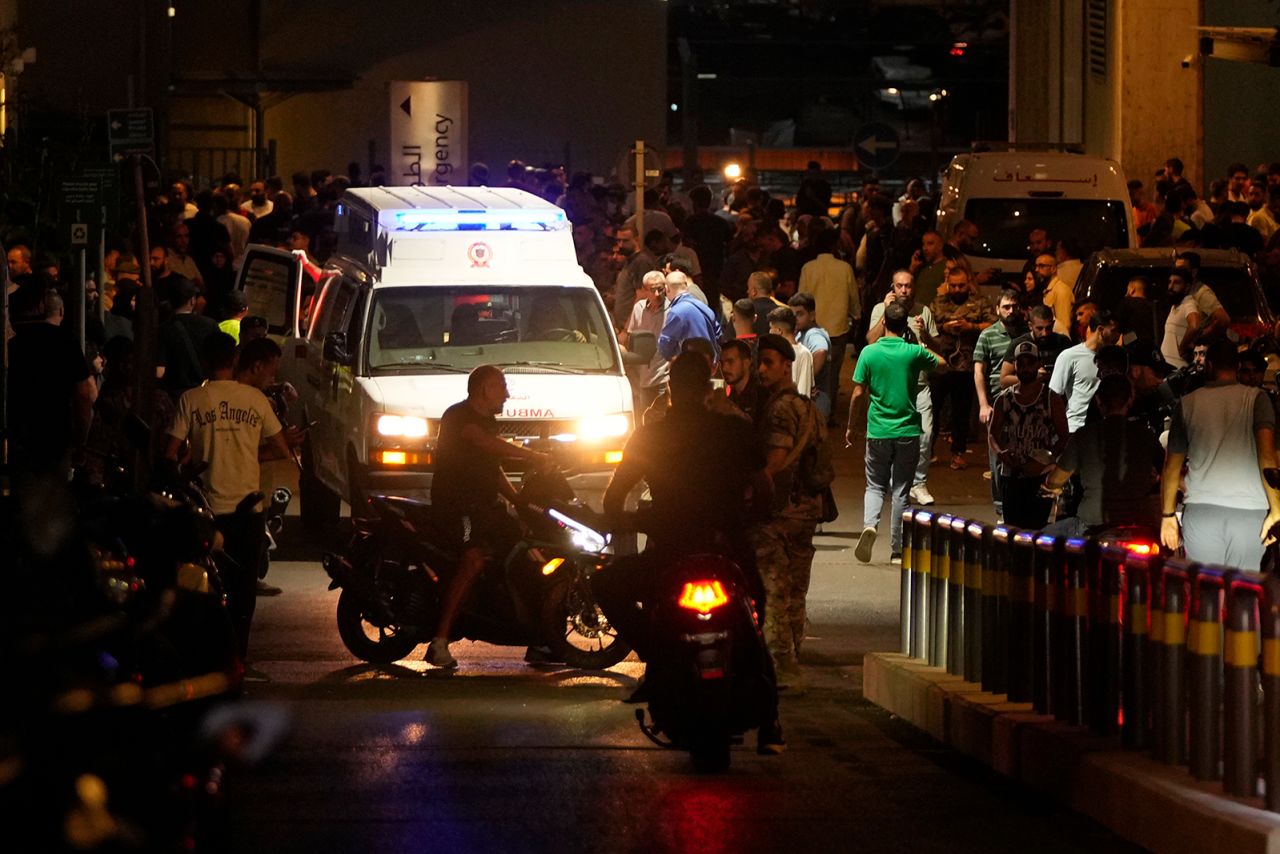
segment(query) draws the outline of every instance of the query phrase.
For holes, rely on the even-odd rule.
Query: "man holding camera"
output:
[[[936,339],[939,333],[930,308],[915,301],[915,280],[908,270],[898,270],[892,277],[891,291],[884,300],[873,308],[866,340],[868,344],[874,344],[885,335],[885,309],[894,304],[904,307],[907,315],[907,330],[902,337],[909,342],[922,344],[930,349],[937,350]],[[909,497],[913,503],[924,506],[934,504],[934,498],[928,490],[926,481],[930,463],[934,424],[932,400],[927,374],[922,372],[920,376],[921,385],[916,397],[916,406],[921,418],[920,452]]]

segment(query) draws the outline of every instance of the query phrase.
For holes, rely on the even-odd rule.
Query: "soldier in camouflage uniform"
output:
[[[825,424],[812,401],[798,393],[790,377],[795,350],[783,337],[770,334],[760,338],[758,378],[770,394],[762,427],[767,456],[766,470],[774,485],[774,500],[770,518],[751,532],[759,569],[766,592],[765,639],[776,665],[779,688],[802,689],[803,683],[797,659],[805,633],[806,612],[805,604],[814,554],[813,538],[821,513],[821,496],[807,494],[797,482],[798,463],[805,448],[825,440]]]
[[[934,320],[940,332],[936,339],[936,352],[944,359],[949,370],[938,372],[931,380],[935,421],[940,415],[944,401],[950,401],[951,467],[959,470],[966,466],[964,455],[967,449],[969,427],[976,391],[973,380],[973,354],[979,334],[996,320],[996,313],[989,299],[979,293],[966,268],[957,265],[948,273],[944,290],[936,297],[931,307]]]

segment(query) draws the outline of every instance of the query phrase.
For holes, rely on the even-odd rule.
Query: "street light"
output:
[[[736,181],[742,177],[742,167],[736,162],[731,162],[726,165],[723,170],[724,177],[730,181]]]

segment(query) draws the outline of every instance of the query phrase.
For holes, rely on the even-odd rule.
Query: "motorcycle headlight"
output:
[[[375,429],[378,435],[389,438],[412,439],[418,439],[425,438],[428,433],[428,420],[417,416],[390,414],[383,414],[376,417]]]
[[[573,546],[585,552],[598,553],[604,549],[608,543],[608,536],[591,528],[584,524],[555,509],[550,509],[546,512],[569,532]]]

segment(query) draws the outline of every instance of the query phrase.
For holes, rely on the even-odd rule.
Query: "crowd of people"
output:
[[[870,561],[885,501],[891,502],[890,559],[900,560],[902,508],[935,503],[927,481],[934,461],[962,471],[972,464],[972,445],[984,445],[994,512],[1012,526],[1077,533],[1120,522],[1146,524],[1197,560],[1257,565],[1261,530],[1280,518],[1280,498],[1256,472],[1274,462],[1274,413],[1255,351],[1242,353],[1226,335],[1230,321],[1210,282],[1201,281],[1199,247],[1234,246],[1280,274],[1280,164],[1254,175],[1238,164],[1200,200],[1173,158],[1158,175],[1153,203],[1137,181],[1130,188],[1143,245],[1177,247],[1164,301],[1147,299],[1152,282],[1137,278],[1114,311],[1076,300],[1075,284],[1085,260],[1072,239],[1029,224],[1022,276],[1002,280],[969,265],[978,227],[961,220],[946,239],[933,227],[934,203],[918,179],[893,198],[868,178],[853,202],[837,212],[820,165],[812,162],[789,201],[743,181],[717,192],[696,177],[678,189],[669,174],[643,196],[641,217],[620,185],[513,161],[498,182],[481,163],[472,168],[471,183],[526,189],[565,208],[580,261],[600,289],[625,351],[647,353],[627,363],[641,424],[660,422],[672,405],[671,366],[686,353],[702,354],[714,379],[708,408],[749,422],[777,501],[749,526],[753,551],[769,601],[765,631],[783,685],[801,683],[798,661],[815,532],[835,515],[824,463],[827,431],[843,426],[848,443],[865,440],[865,515],[855,557]],[[87,351],[56,331],[70,299],[55,266],[34,261],[26,245],[8,246],[14,325],[10,414],[14,447],[28,459],[67,465],[93,432],[95,447],[120,447],[130,400],[132,322],[143,262],[149,264],[160,310],[158,381],[162,391],[156,448],[169,454],[174,438],[196,440],[206,406],[192,397],[237,381],[244,352],[268,368],[274,353],[256,353],[267,331],[233,287],[234,272],[251,242],[292,249],[319,266],[334,248],[333,211],[345,188],[362,184],[354,167],[340,176],[323,171],[248,182],[233,174],[196,193],[183,179],[155,198],[148,212],[150,252],[143,260],[125,244],[109,245],[105,279],[85,295],[105,311],[86,310]],[[260,438],[285,434],[263,411]],[[841,380],[852,378],[852,393],[843,405]]]

